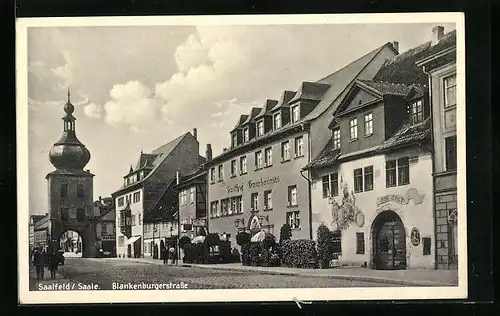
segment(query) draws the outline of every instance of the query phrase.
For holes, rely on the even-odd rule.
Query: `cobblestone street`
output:
[[[100,289],[112,289],[112,282],[125,283],[130,282],[135,284],[144,282],[149,284],[162,283],[178,283],[183,282],[188,284],[188,289],[220,289],[253,288],[317,288],[340,287],[367,287],[396,286],[388,284],[326,278],[285,275],[272,275],[249,271],[247,272],[214,270],[197,268],[157,265],[127,260],[107,259],[67,258],[65,265],[59,267],[57,280],[89,284],[98,284]],[[31,273],[30,290],[36,290],[36,276]],[[55,282],[48,279],[51,275],[46,270],[44,283]]]

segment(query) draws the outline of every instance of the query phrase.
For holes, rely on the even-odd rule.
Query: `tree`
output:
[[[326,225],[322,224],[317,228],[317,244],[319,261],[321,268],[329,268],[329,263],[333,258],[333,242],[331,238],[331,231]]]
[[[292,239],[291,238],[292,234],[290,225],[288,223],[284,223],[286,224],[283,224],[280,230],[280,243],[281,245],[284,241]]]
[[[184,236],[180,238],[179,243],[179,247],[184,250],[184,249],[186,245],[191,243],[190,238],[188,236]]]
[[[236,236],[236,241],[239,246],[243,246],[245,244],[249,243],[251,239],[251,237],[250,233],[243,231],[241,232],[239,232]]]
[[[210,233],[206,236],[205,241],[206,245],[209,247],[211,247],[218,246],[220,241],[219,235],[216,233]]]

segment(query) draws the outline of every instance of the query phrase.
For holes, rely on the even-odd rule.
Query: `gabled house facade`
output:
[[[330,123],[332,113],[349,87],[357,79],[371,80],[386,60],[395,56],[398,52],[391,43],[387,43],[332,74],[315,82],[304,82],[294,91],[287,90],[283,92],[279,101],[266,100],[260,109],[251,109],[250,113],[242,115],[231,133],[231,148],[210,160],[206,164],[208,175],[207,183],[208,219],[209,231],[234,236],[240,231],[249,231],[253,233],[263,230],[278,236],[282,225],[288,223],[292,228],[292,239],[312,238],[309,174],[301,171],[321,150],[330,139],[330,131],[324,127]]]
[[[135,168],[130,167],[129,172],[124,177],[124,185],[112,194],[115,206],[117,234],[116,247],[118,257],[143,257],[145,250],[145,232],[144,227],[147,222],[161,221],[170,217],[171,212],[164,212],[165,206],[158,213],[157,209],[162,205],[166,194],[171,191],[170,187],[178,173],[187,174],[198,168],[204,159],[199,154],[199,146],[196,129],[192,133],[186,133],[147,154],[141,153]]]

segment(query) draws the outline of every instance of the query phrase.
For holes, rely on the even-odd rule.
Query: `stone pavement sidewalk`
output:
[[[458,270],[453,270],[416,269],[398,270],[376,270],[360,267],[347,267],[324,269],[308,269],[281,267],[266,267],[244,266],[240,263],[218,264],[190,264],[179,262],[177,266],[202,268],[207,269],[246,272],[257,272],[265,274],[305,276],[312,277],[322,277],[384,283],[407,286],[458,286]],[[163,265],[163,260],[148,258],[127,258],[117,260],[129,260],[154,264]]]

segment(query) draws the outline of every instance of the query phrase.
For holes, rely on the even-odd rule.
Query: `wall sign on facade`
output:
[[[420,204],[422,203],[425,196],[425,194],[420,194],[417,189],[413,188],[409,188],[411,189],[408,189],[405,195],[391,194],[385,195],[377,198],[377,206],[390,202],[395,202],[399,204],[405,205],[409,203],[411,199],[415,205]]]
[[[418,246],[420,243],[420,233],[418,229],[414,227],[413,227],[411,231],[411,236],[410,234],[412,244],[415,246]]]
[[[257,180],[249,180],[247,184],[248,188],[250,189],[262,187],[272,184],[281,182],[279,176],[272,176],[274,177],[261,178]],[[243,192],[244,190],[244,184],[240,183],[242,184],[238,184],[232,185],[227,187],[227,194]]]
[[[363,213],[359,212],[356,216],[356,223],[358,227],[363,227],[365,221],[365,217]]]

